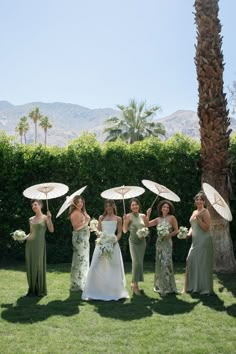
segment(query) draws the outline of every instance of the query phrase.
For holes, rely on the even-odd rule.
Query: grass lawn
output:
[[[82,302],[80,293],[68,293],[70,265],[66,264],[48,265],[47,281],[48,285],[48,296],[41,298],[24,298],[27,288],[26,277],[23,266],[7,267],[0,270],[0,296],[1,306],[0,335],[0,353],[119,353],[213,353],[236,353],[236,304],[235,300],[236,290],[236,275],[214,275],[214,283],[215,295],[210,297],[192,297],[188,295],[167,296],[163,298],[153,292],[153,264],[145,264],[145,282],[141,285],[146,295],[132,297],[124,301],[113,302]],[[184,269],[182,265],[176,266],[175,270],[178,291],[182,289]],[[130,264],[126,264],[127,284],[130,284]]]

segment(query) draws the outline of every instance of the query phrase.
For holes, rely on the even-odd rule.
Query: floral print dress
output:
[[[171,238],[166,239],[162,239],[157,236],[156,247],[156,258],[155,271],[154,284],[155,290],[159,292],[163,295],[170,293],[177,293],[176,285],[174,275],[172,256],[172,242]],[[172,225],[164,218],[162,218],[160,223],[156,226],[165,224],[169,226],[170,233],[172,229]]]
[[[89,269],[89,253],[90,247],[89,240],[90,234],[88,226],[86,226],[81,229],[73,232],[72,241],[73,249],[73,253],[71,271],[71,284],[70,291],[76,291],[83,290],[86,280]]]

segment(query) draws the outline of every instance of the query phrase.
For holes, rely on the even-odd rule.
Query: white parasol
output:
[[[81,195],[86,188],[88,186],[85,186],[75,192],[71,195],[66,197],[66,199],[64,203],[63,203],[56,216],[56,218],[60,216],[72,203],[73,198],[78,195]]]
[[[150,180],[142,180],[143,185],[151,191],[157,195],[157,196],[151,206],[151,209],[159,196],[172,201],[179,202],[180,200],[179,196],[169,189],[163,185],[160,184]]]
[[[124,185],[120,187],[115,187],[104,191],[104,192],[101,193],[101,196],[106,199],[120,200],[124,201],[123,202],[124,215],[126,213],[125,208],[125,204],[124,199],[128,199],[136,197],[144,193],[145,192],[144,188],[135,186],[126,186]]]
[[[44,183],[35,185],[28,188],[23,191],[23,195],[27,198],[31,199],[46,200],[47,209],[48,211],[48,199],[53,199],[61,196],[67,193],[69,189],[67,185],[61,183],[57,183],[51,182],[49,183]]]
[[[232,214],[228,205],[221,195],[210,185],[208,183],[204,183],[202,184],[203,190],[209,202],[212,206],[224,219],[228,221],[232,221]]]

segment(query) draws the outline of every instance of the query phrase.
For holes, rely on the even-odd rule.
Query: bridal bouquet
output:
[[[139,229],[136,234],[137,234],[138,238],[142,239],[147,237],[149,234],[149,229],[146,227]]]
[[[178,238],[181,239],[186,239],[188,232],[188,228],[183,226],[180,226],[179,229],[179,233],[177,235]]]
[[[26,233],[22,230],[18,230],[14,231],[12,234],[11,232],[12,237],[15,241],[22,242],[24,242],[27,238],[27,237]]]
[[[100,256],[111,258],[113,253],[113,246],[116,241],[117,241],[117,237],[113,234],[114,235],[110,235],[104,232],[102,232],[99,234],[99,238],[97,238],[96,243],[98,246],[100,250]]]
[[[98,224],[98,220],[93,218],[93,219],[90,220],[89,226],[89,230],[92,232],[97,232]]]
[[[170,231],[169,228],[170,227],[166,224],[160,224],[157,226],[157,230],[158,238],[161,240],[163,240],[163,237],[168,235]]]

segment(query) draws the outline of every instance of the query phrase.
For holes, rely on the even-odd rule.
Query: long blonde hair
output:
[[[104,212],[102,216],[102,220],[103,219],[105,218],[107,214],[106,209],[106,207],[109,203],[109,206],[112,206],[114,215],[117,215],[117,208],[114,200],[110,199],[106,199],[108,200],[105,200],[104,205]]]
[[[82,200],[83,204],[83,208],[82,206],[81,211],[83,214],[85,211],[85,199],[80,195],[78,195],[74,197],[72,201],[72,203],[69,208],[69,217],[73,212],[74,211],[78,209],[76,204],[80,201],[78,200]]]

